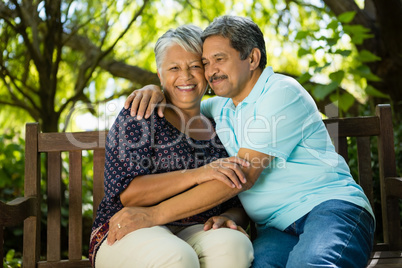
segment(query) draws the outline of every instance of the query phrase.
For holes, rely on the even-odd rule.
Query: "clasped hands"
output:
[[[151,227],[156,225],[154,222],[155,220],[153,216],[154,212],[151,207],[146,208],[140,207],[125,207],[114,215],[111,219],[109,223],[109,231],[108,235],[107,240],[108,245],[113,245],[117,241],[121,239],[126,235],[136,230],[143,228]],[[220,215],[218,216],[214,216],[210,218],[205,222],[204,227],[204,231],[207,231],[211,229],[226,228],[237,230],[249,237],[246,231],[240,226],[235,223],[236,222],[224,215]]]
[[[150,207],[125,207],[114,215],[110,220],[109,225],[109,231],[107,241],[110,246],[122,238],[129,233],[142,228],[145,228],[163,224],[158,217],[162,215],[156,206],[152,206]],[[233,188],[242,189],[242,183],[246,183],[246,179],[240,166],[246,168],[250,166],[250,165],[247,161],[237,157],[229,157],[227,158],[219,159],[196,169],[188,170],[188,172],[194,172],[194,176],[197,185],[212,180],[218,180]],[[204,225],[204,230],[223,228],[229,228],[238,230],[247,235],[243,228],[239,226],[227,216],[213,216]]]
[[[221,181],[231,188],[235,188],[241,189],[243,183],[244,185],[247,181],[242,168],[248,168],[251,164],[247,161],[238,157],[229,157],[225,158],[218,159],[212,162],[201,167],[195,169],[187,170],[185,171],[194,173],[194,178],[196,181],[195,183],[198,185],[208,181],[215,180]]]

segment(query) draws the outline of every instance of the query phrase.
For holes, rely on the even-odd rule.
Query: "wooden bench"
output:
[[[25,197],[19,198],[6,204],[0,202],[0,240],[3,241],[3,231],[4,227],[15,225],[24,221],[23,240],[23,268],[38,267],[90,267],[89,259],[83,258],[82,223],[82,165],[93,165],[93,193],[94,213],[103,196],[103,181],[104,151],[106,131],[98,131],[70,133],[41,133],[37,123],[27,123],[26,128],[25,175]],[[356,137],[358,161],[358,165],[350,168],[358,170],[358,180],[373,205],[374,204],[372,156],[374,151],[371,147],[372,143],[370,137],[377,136],[379,173],[381,196],[382,219],[377,217],[377,224],[382,221],[383,229],[377,229],[376,237],[384,237],[383,241],[376,242],[368,267],[402,267],[402,243],[399,202],[402,197],[402,178],[397,178],[396,169],[391,109],[389,105],[378,105],[376,109],[376,116],[338,119],[334,118],[324,120],[339,153],[348,160],[348,137]],[[62,182],[61,173],[62,163],[61,152],[68,152],[69,165],[68,186],[69,197],[68,240],[68,259],[62,259],[61,248],[62,239],[61,230],[61,216]],[[47,246],[45,256],[40,256],[41,235],[40,231],[42,214],[40,207],[45,195],[47,196]],[[45,154],[47,161],[47,193],[41,192],[41,158],[41,154]],[[93,150],[93,163],[82,163],[82,155],[84,150]],[[0,246],[0,257],[3,258],[3,247]]]

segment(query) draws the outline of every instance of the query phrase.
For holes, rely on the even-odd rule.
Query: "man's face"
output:
[[[230,40],[221,36],[210,36],[204,41],[203,48],[203,54],[202,59],[205,70],[205,76],[214,92],[219,96],[231,98],[236,105],[244,99],[249,93],[253,87],[250,82],[251,74],[250,63],[250,59],[240,60],[240,53],[230,45]]]

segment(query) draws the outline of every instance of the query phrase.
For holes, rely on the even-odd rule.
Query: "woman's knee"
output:
[[[178,268],[199,267],[199,261],[196,253],[191,246],[171,233],[167,233],[163,230],[147,230],[143,229],[139,232],[135,231],[114,244],[110,246],[103,242],[97,253],[95,264],[96,268],[107,267],[156,267],[154,268],[165,267]]]
[[[199,244],[194,246],[195,251],[198,253],[200,259],[201,267],[246,267],[250,267],[254,257],[254,253],[252,244],[249,238],[245,235],[238,231],[225,228],[222,228],[217,230],[210,230],[210,234],[209,238]]]
[[[179,241],[184,243],[180,243],[165,245],[168,247],[158,250],[158,255],[148,261],[153,265],[145,267],[153,267],[157,268],[161,267],[182,268],[196,267],[194,268],[200,267],[199,259],[197,254],[192,247],[183,241]]]
[[[190,247],[186,247],[170,244],[165,248],[156,248],[146,253],[143,251],[136,252],[133,249],[130,253],[118,254],[122,252],[115,253],[114,255],[110,254],[105,254],[100,251],[96,257],[96,268],[109,267],[125,268],[134,267],[143,268],[147,267],[158,268],[162,267],[171,268],[183,268],[194,267],[196,268],[200,266],[198,257],[194,250]]]

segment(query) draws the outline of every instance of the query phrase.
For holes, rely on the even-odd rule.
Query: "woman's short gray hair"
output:
[[[159,72],[165,54],[168,47],[177,44],[187,51],[192,53],[196,53],[202,56],[202,41],[201,39],[202,29],[194,25],[189,24],[180,26],[175,29],[170,29],[159,38],[156,43],[154,50],[157,68]]]

